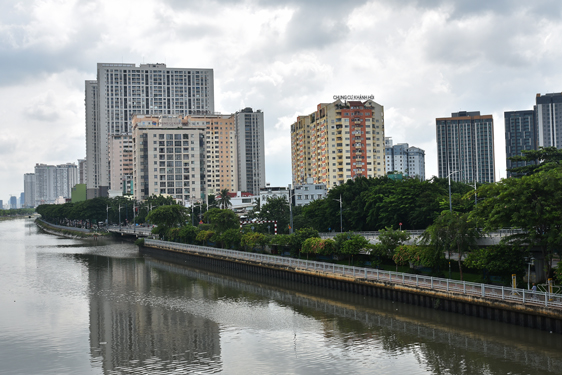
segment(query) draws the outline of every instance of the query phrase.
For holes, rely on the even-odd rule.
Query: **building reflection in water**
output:
[[[562,373],[562,361],[559,356],[562,346],[558,336],[509,325],[373,298],[251,274],[205,266],[189,267],[164,257],[127,258],[123,259],[91,255],[74,255],[88,265],[90,293],[90,331],[91,357],[107,373],[151,373],[156,371],[186,373],[208,373],[235,370],[223,368],[220,336],[227,325],[218,317],[216,310],[223,309],[222,314],[229,314],[228,306],[251,300],[253,304],[239,309],[247,312],[258,306],[275,305],[318,323],[324,342],[308,343],[327,349],[331,346],[351,353],[358,350],[369,352],[375,345],[391,356],[407,351],[413,353],[420,368],[431,373],[483,373],[494,374],[517,373]],[[232,326],[239,330],[246,330],[245,326]],[[318,358],[329,363],[334,358]],[[295,332],[295,351],[299,339]]]
[[[204,293],[203,287],[194,280],[168,273],[153,270],[144,263],[143,259],[122,259],[88,255],[79,255],[82,261],[88,262],[90,291],[90,333],[91,355],[94,362],[100,362],[105,374],[114,371],[139,373],[145,371],[187,371],[204,368],[211,373],[221,368],[219,327],[216,322],[159,304],[150,302],[171,294],[180,295],[187,301],[193,300],[192,296]]]

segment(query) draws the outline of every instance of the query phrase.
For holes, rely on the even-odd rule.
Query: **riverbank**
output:
[[[39,216],[35,214],[35,215],[23,215],[5,216],[0,216],[0,221],[12,220],[17,219],[28,218],[31,216],[31,218],[37,217]]]
[[[97,240],[101,237],[102,238],[108,237],[110,235],[107,233],[91,232],[87,232],[84,230],[79,230],[79,228],[65,227],[56,226],[52,224],[48,223],[38,217],[35,221],[35,224],[44,231],[50,234],[66,237],[67,238],[78,239]]]
[[[294,281],[305,284],[310,284],[362,295],[402,302],[432,309],[472,316],[562,334],[562,313],[560,296],[541,292],[530,293],[522,289],[516,289],[430,277],[331,264],[297,259],[272,256],[146,239],[141,247],[141,251],[162,251],[169,254],[175,254],[191,264],[207,263],[224,268],[230,268]]]

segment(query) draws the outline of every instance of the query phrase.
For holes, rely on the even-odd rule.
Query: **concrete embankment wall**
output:
[[[417,306],[460,314],[562,334],[562,310],[523,305],[506,301],[486,299],[450,292],[446,292],[372,280],[335,275],[316,271],[298,269],[291,267],[273,265],[194,252],[187,250],[176,250],[155,245],[141,247],[142,252],[155,255],[162,254],[193,265],[210,266],[217,270],[224,269],[233,269],[244,272],[254,273],[266,276],[290,280],[296,282],[324,287],[356,294],[406,303]]]
[[[61,236],[67,238],[75,239],[98,240],[99,236],[78,231],[73,231],[72,228],[64,229],[57,228],[52,226],[40,219],[36,219],[35,224],[44,231],[50,234]]]

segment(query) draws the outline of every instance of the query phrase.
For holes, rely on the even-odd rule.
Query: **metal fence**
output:
[[[149,239],[145,239],[146,246],[154,245],[166,249],[192,252],[250,261],[265,264],[290,267],[299,270],[317,271],[327,274],[346,276],[360,279],[373,280],[401,285],[413,286],[424,289],[449,292],[495,300],[501,300],[533,306],[541,306],[554,309],[562,309],[562,295],[558,294],[515,288],[447,279],[421,275],[350,266],[277,256],[186,244]]]
[[[505,229],[501,229],[492,232],[484,233],[479,229],[483,237],[502,237],[515,234],[526,233],[523,230],[515,228],[506,228]],[[369,239],[377,238],[380,234],[380,231],[360,231],[351,233],[357,234]],[[322,239],[333,238],[341,232],[323,232],[318,234]],[[406,232],[415,237],[420,236],[426,231],[424,230],[403,230]]]

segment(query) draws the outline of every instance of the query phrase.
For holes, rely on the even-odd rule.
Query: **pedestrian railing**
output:
[[[265,264],[290,267],[296,269],[322,272],[328,274],[346,276],[359,279],[373,280],[400,285],[414,286],[423,289],[448,292],[495,300],[500,300],[529,305],[558,309],[562,309],[562,295],[558,294],[515,288],[447,279],[435,277],[351,266],[263,254],[178,243],[149,239],[145,239],[145,246],[153,245],[161,248],[173,250],[194,252],[206,255],[215,255],[228,258],[245,260]]]

